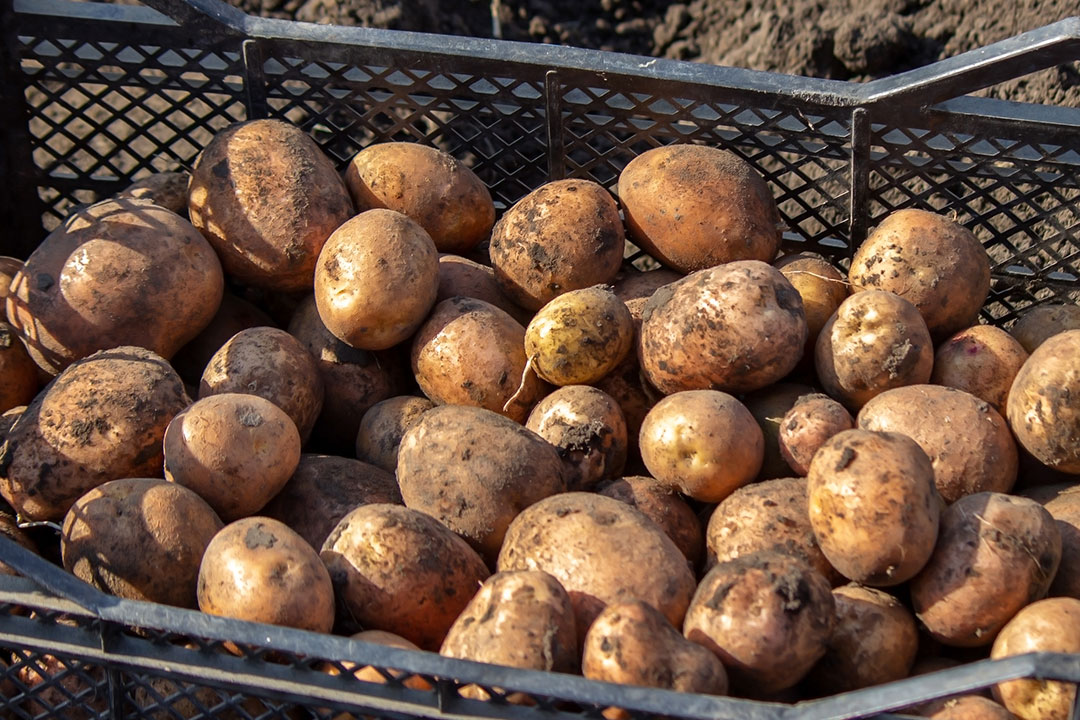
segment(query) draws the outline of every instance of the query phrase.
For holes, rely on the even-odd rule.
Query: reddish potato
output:
[[[696,567],[703,553],[704,545],[704,536],[700,520],[689,505],[679,493],[653,478],[641,476],[629,476],[603,483],[595,488],[596,492],[628,504],[642,512],[666,533],[686,557],[692,568]]]
[[[784,460],[794,472],[801,476],[808,475],[811,460],[819,448],[835,434],[854,427],[854,419],[841,404],[826,395],[812,394],[800,398],[796,403],[784,416],[779,424],[778,439],[780,452]]]
[[[990,325],[977,325],[961,331],[939,346],[936,353],[931,380],[933,384],[951,387],[968,392],[990,404],[1000,414],[1004,415],[1008,393],[1014,379],[1028,356],[1022,345],[1005,331]]]

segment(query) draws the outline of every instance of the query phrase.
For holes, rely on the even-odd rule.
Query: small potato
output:
[[[624,230],[615,201],[604,187],[590,180],[566,179],[548,183],[531,192],[506,211],[493,230],[490,243],[490,256],[496,279],[504,293],[520,306],[535,311],[562,293],[613,281],[620,267],[625,244]]]
[[[40,384],[38,378],[38,368],[28,353],[24,344],[12,327],[8,323],[0,321],[0,414],[12,408],[30,403],[37,394]]]
[[[627,433],[625,420],[617,402],[607,394],[593,387],[581,385],[570,385],[556,390],[538,403],[528,417],[525,426],[556,447],[567,467],[567,485],[570,490],[588,490],[604,480],[620,475],[624,468],[627,455]]]
[[[1061,562],[1048,592],[1048,596],[1066,596],[1080,599],[1080,488],[1075,484],[1035,488],[1034,490],[1050,490],[1053,494],[1044,499],[1037,493],[1027,492],[1026,496],[1042,504],[1056,521],[1062,540],[1062,551]]]
[[[315,361],[300,342],[286,331],[271,327],[257,327],[240,331],[226,342],[211,358],[202,374],[199,386],[199,399],[226,393],[239,393],[259,396],[273,403],[285,411],[296,426],[302,442],[306,442],[322,409],[324,394],[324,384]]]
[[[965,495],[986,491],[1007,492],[1012,489],[1017,477],[1018,459],[1016,446],[1005,420],[987,403],[964,391],[933,385],[913,385],[886,391],[876,396],[863,406],[857,417],[857,426],[865,430],[901,433],[916,441],[930,459],[934,469],[935,486],[947,504]]]
[[[634,335],[633,320],[625,304],[607,287],[597,286],[564,292],[543,306],[532,319],[526,329],[525,350],[534,370],[543,379],[557,386],[590,384],[604,377],[626,357],[632,347]]]
[[[727,674],[721,661],[704,647],[689,641],[656,609],[640,601],[627,601],[608,605],[595,620],[585,637],[582,662],[583,675],[587,678],[599,681],[713,695],[726,695],[728,688]]]
[[[940,345],[937,350],[931,380],[933,384],[947,386],[968,392],[990,404],[1000,414],[1005,415],[1008,392],[1016,375],[1028,356],[1022,345],[1005,331],[991,325],[976,325],[959,332]]]
[[[991,658],[996,659],[1036,652],[1080,653],[1080,600],[1072,598],[1049,598],[1031,604],[1021,610],[1004,626],[993,644]],[[1020,720],[1067,720],[1072,717],[1077,691],[1077,684],[1034,677],[1006,681],[993,686],[993,696]]]
[[[429,399],[413,396],[396,396],[374,404],[364,414],[360,422],[355,445],[357,458],[391,473],[396,472],[400,443],[406,432],[420,419],[423,414],[436,406]]]
[[[198,575],[198,609],[209,614],[327,633],[332,629],[334,620],[334,596],[329,574],[315,551],[300,536],[278,521],[263,517],[248,517],[229,524],[216,534],[206,549]]]
[[[801,297],[781,273],[763,262],[750,260],[733,262],[697,272],[654,293],[642,313],[639,356],[644,376],[661,391],[668,394],[682,390],[715,389],[730,392],[746,392],[762,388],[779,380],[792,371],[799,361],[806,340],[807,328]]]
[[[134,182],[113,197],[120,198],[132,198],[148,200],[182,216],[186,215],[188,211],[188,188],[190,180],[189,173],[182,171],[154,173]]]
[[[835,434],[854,427],[854,419],[840,403],[823,394],[812,394],[801,397],[796,403],[783,417],[779,425],[778,442],[781,455],[790,468],[798,475],[803,476],[808,474],[811,460],[818,449]]]
[[[831,565],[819,546],[809,519],[807,481],[802,478],[781,478],[753,483],[737,490],[721,502],[711,513],[706,529],[707,568],[760,551],[769,551],[793,556],[807,562],[834,586],[845,582],[842,577]]]
[[[850,293],[847,278],[834,266],[824,259],[812,255],[799,253],[785,256],[774,262],[773,266],[782,273],[799,293],[802,299],[808,328],[805,356],[812,357],[817,337],[828,320]]]
[[[925,452],[912,439],[897,433],[878,433],[854,428],[835,435],[821,447],[812,460],[808,477],[809,519],[818,543],[829,562],[844,576],[858,583],[875,586],[892,586],[908,580],[921,570],[931,556],[937,539],[941,500],[935,488],[933,467]]]
[[[503,293],[495,279],[494,270],[488,265],[484,265],[467,258],[451,254],[439,254],[439,283],[436,304],[456,296],[470,297],[492,304],[510,315],[525,326],[531,317],[531,313],[518,306]]]
[[[690,506],[679,493],[653,478],[642,476],[629,476],[603,483],[594,488],[597,493],[627,503],[644,514],[662,529],[686,557],[692,568],[696,567],[704,551],[704,535],[701,522]]]
[[[422,227],[405,215],[391,210],[376,209],[364,212],[345,222],[331,234],[319,256],[315,271],[314,290],[319,315],[326,328],[336,337],[352,347],[369,350],[383,350],[409,339],[425,319],[435,303],[438,287],[438,253],[430,237]]]
[[[613,284],[613,291],[617,297],[625,303],[636,323],[640,325],[642,311],[646,302],[659,288],[682,279],[685,274],[666,268],[657,268],[643,272],[639,271],[631,265],[626,265],[620,273]]]
[[[280,492],[261,510],[261,515],[281,521],[299,534],[312,548],[319,548],[340,520],[352,510],[364,504],[379,503],[403,504],[399,488],[393,474],[361,461],[326,455],[302,454],[294,472]]]
[[[1080,373],[1077,369],[1077,359],[1080,355],[1080,329],[1059,333],[1040,344],[1020,369],[1010,389],[1007,405],[1007,415],[1010,427],[1022,446],[1043,464],[1054,470],[1076,475],[1080,473],[1080,397]]]
[[[759,427],[746,407],[731,395],[715,390],[699,390],[676,393],[663,399],[653,407],[643,421],[640,438],[642,460],[653,477],[695,499],[704,502],[718,502],[755,478],[760,470],[764,449],[764,439]]]
[[[24,267],[24,261],[19,259],[7,256],[0,256],[0,300],[6,303],[6,299],[10,292],[11,283],[20,270]]]
[[[1047,339],[1061,332],[1080,329],[1080,305],[1070,304],[1044,304],[1023,311],[1009,332],[1021,345],[1028,354],[1032,353]]]
[[[825,391],[850,409],[858,409],[876,395],[892,388],[928,382],[932,373],[933,347],[926,325],[915,306],[891,292],[873,290],[856,293],[844,301],[822,330],[815,348],[815,364],[820,382]]]
[[[912,604],[922,623],[935,639],[948,646],[973,647],[989,645],[1002,627],[1023,607],[1045,595],[1057,570],[1061,557],[1061,536],[1054,518],[1034,500],[997,493],[986,492],[962,497],[943,512],[938,543],[930,560],[910,584]]]
[[[268,314],[252,303],[234,294],[226,292],[214,317],[201,333],[185,345],[173,356],[171,363],[184,380],[197,388],[203,372],[216,352],[231,338],[241,331],[256,327],[273,327],[274,322]]]
[[[432,517],[398,505],[370,504],[355,509],[339,522],[323,545],[321,557],[330,573],[342,619],[348,618],[366,628],[385,630],[402,636],[426,650],[437,651],[451,626],[490,573],[480,556],[462,539]]]
[[[413,142],[387,142],[367,146],[352,158],[345,171],[345,181],[358,212],[376,208],[385,208],[405,214],[419,224],[431,237],[440,252],[465,253],[487,238],[495,221],[495,209],[490,193],[478,176],[463,163],[444,151]]]
[[[720,658],[729,674],[733,690],[739,694],[764,695],[791,687],[799,682],[824,653],[836,620],[833,597],[826,579],[801,560],[781,554],[763,551],[718,564],[703,578],[687,611],[683,632],[688,639],[710,650]]]
[[[65,516],[60,539],[63,564],[66,570],[101,590],[123,598],[154,602],[193,609],[197,607],[196,591],[200,564],[206,547],[223,526],[222,521],[207,503],[191,490],[159,479],[120,479],[103,484],[79,498]]]
[[[779,438],[782,420],[787,412],[802,398],[816,392],[812,386],[794,382],[779,382],[745,395],[742,400],[761,429],[764,441],[764,451],[762,465],[757,477],[758,480],[786,477],[791,476],[791,469],[781,453]]]
[[[1017,718],[1003,706],[986,697],[978,695],[962,695],[932,702],[920,708],[919,714],[932,720],[1017,720]]]
[[[879,290],[893,292],[914,305],[923,318],[932,337],[941,340],[975,323],[990,290],[990,263],[986,251],[972,232],[940,214],[916,209],[894,211],[878,225],[856,251],[849,270],[852,291]]]
[[[164,434],[165,478],[191,489],[208,502],[226,523],[258,512],[282,489],[297,467],[300,457],[301,441],[295,425],[285,412],[269,401],[257,396],[232,393],[209,396],[198,401],[176,415]]]
[[[702,145],[674,144],[644,152],[629,162],[619,176],[618,189],[630,240],[667,266],[686,273],[738,260],[772,261],[778,250],[780,242],[780,217],[768,185],[754,168],[731,152]]]

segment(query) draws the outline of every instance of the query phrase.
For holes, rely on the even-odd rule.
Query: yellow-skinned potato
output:
[[[12,327],[7,322],[0,322],[0,413],[21,405],[26,405],[33,400],[39,390],[38,368],[28,353],[24,344]]]
[[[1016,322],[1008,332],[1021,344],[1026,352],[1030,354],[1047,339],[1061,332],[1080,329],[1080,305],[1072,304],[1046,304],[1030,308],[1021,313]]]
[[[594,489],[597,493],[626,503],[640,511],[660,527],[673,541],[686,557],[692,568],[697,566],[704,550],[704,536],[701,523],[694,511],[680,493],[653,478],[644,476],[629,476],[603,483]]]
[[[557,386],[590,384],[604,377],[624,359],[631,349],[634,337],[633,320],[625,304],[607,287],[597,286],[565,292],[544,305],[530,321],[525,334],[525,350],[535,372],[543,379]]]
[[[1023,447],[1043,464],[1055,470],[1075,475],[1080,473],[1080,397],[1080,369],[1076,360],[1080,355],[1080,329],[1060,333],[1051,337],[1038,346],[1021,368],[1012,384],[1007,401],[1007,415],[1010,427]]]
[[[487,238],[495,221],[495,209],[488,188],[466,165],[444,151],[412,142],[389,142],[367,146],[353,157],[345,171],[345,181],[358,212],[376,208],[386,208],[405,214],[420,224],[431,237],[440,252],[465,253]]]
[[[353,347],[369,350],[387,349],[410,338],[427,316],[435,302],[439,282],[438,253],[429,235],[419,224],[399,212],[383,209],[373,209],[360,214],[341,224],[326,241],[315,268],[315,299],[322,322],[334,336]]]
[[[718,502],[755,478],[761,466],[765,443],[761,430],[746,407],[731,395],[716,390],[695,390],[669,395],[654,406],[643,421],[639,440],[642,460],[653,477],[695,499],[705,502]]]
[[[824,259],[805,254],[786,255],[772,264],[789,280],[802,298],[808,329],[805,354],[812,356],[817,337],[827,321],[849,294],[847,278],[834,266]]]
[[[842,404],[824,394],[810,394],[802,397],[788,410],[779,423],[778,438],[779,451],[786,463],[797,475],[804,476],[808,473],[811,460],[818,449],[830,438],[839,432],[853,428],[855,421]]]
[[[436,406],[430,399],[414,396],[396,396],[373,404],[361,418],[356,440],[356,455],[358,459],[376,466],[390,473],[396,472],[400,443],[408,429],[418,421],[424,413]]]
[[[1005,415],[1008,393],[1014,379],[1028,356],[1022,345],[1005,331],[992,325],[976,325],[959,332],[940,345],[936,352],[930,383],[963,390],[987,402],[1001,415]]]

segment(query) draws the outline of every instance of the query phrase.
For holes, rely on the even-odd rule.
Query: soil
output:
[[[455,0],[227,0],[234,5],[254,14],[299,20],[486,37],[498,34],[505,39],[560,44],[835,79],[864,81],[919,67],[1080,13],[1076,0],[689,0]],[[1003,84],[980,93],[1017,101],[1080,107],[1080,63],[1070,63]]]

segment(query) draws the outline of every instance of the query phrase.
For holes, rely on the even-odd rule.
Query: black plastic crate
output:
[[[1080,58],[1080,17],[909,73],[862,85],[567,48],[367,29],[308,25],[248,17],[216,0],[145,0],[142,7],[50,0],[0,0],[4,34],[3,89],[0,211],[9,223],[0,253],[24,256],[76,205],[99,199],[154,171],[188,168],[214,132],[235,121],[266,116],[284,118],[306,129],[339,165],[366,144],[400,138],[435,145],[467,161],[491,189],[500,211],[546,180],[582,176],[613,188],[621,167],[642,150],[673,142],[701,142],[732,149],[768,179],[787,225],[786,249],[811,249],[843,262],[875,223],[894,208],[919,207],[951,214],[977,234],[993,259],[993,287],[983,318],[1000,326],[1032,303],[1080,298],[1080,109],[1016,104],[963,95],[1010,78]],[[1080,656],[1039,655],[973,665],[794,706],[607,685],[569,676],[500,668],[110,598],[0,538],[0,557],[32,578],[0,581],[0,646],[16,654],[0,680],[1,709],[13,717],[250,718],[429,717],[598,718],[610,704],[629,709],[633,717],[840,720],[897,711],[918,702],[1022,676],[1080,681]],[[387,685],[324,673],[320,663],[344,660],[384,669]],[[426,679],[432,690],[409,689],[391,668]],[[477,684],[494,697],[489,703],[463,698],[458,690]],[[41,687],[26,683],[50,661],[53,671]],[[506,701],[514,691],[532,697],[532,707]]]

